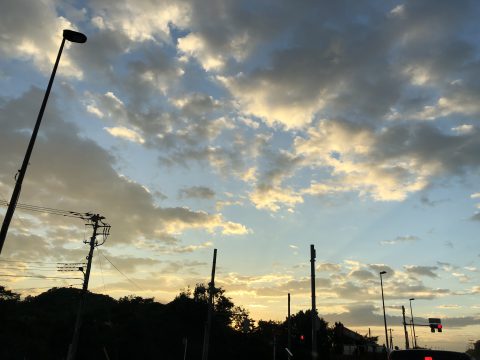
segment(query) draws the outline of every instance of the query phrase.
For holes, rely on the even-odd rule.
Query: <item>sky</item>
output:
[[[254,319],[286,319],[287,293],[291,292],[293,312],[310,308],[310,244],[316,245],[316,294],[319,315],[331,323],[338,321],[364,335],[370,330],[384,342],[379,271],[388,271],[383,277],[388,326],[393,329],[394,344],[403,347],[402,304],[410,315],[410,297],[416,324],[426,324],[429,317],[442,318],[444,332],[432,334],[429,328],[417,326],[418,345],[464,351],[472,340],[480,340],[480,250],[477,243],[480,226],[480,53],[480,4],[472,0],[371,1],[215,0],[3,0],[0,21],[0,200],[9,200],[65,29],[80,31],[88,36],[86,44],[66,44],[18,202],[57,209],[101,214],[112,229],[106,242],[95,251],[89,290],[117,297],[133,294],[168,303],[182,290],[209,281],[213,251],[218,248],[216,282],[236,304],[245,307]],[[78,277],[82,274],[56,272],[56,262],[84,262],[92,229],[81,220],[17,209],[0,258],[1,284],[24,295],[37,294],[53,286],[80,286],[81,281],[54,277]]]

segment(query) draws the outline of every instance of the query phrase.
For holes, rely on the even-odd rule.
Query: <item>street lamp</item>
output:
[[[412,306],[412,301],[416,299],[415,298],[411,298],[409,299],[410,305],[411,315],[411,319],[413,331],[413,336],[414,340],[413,344],[414,348],[417,348],[416,337],[414,324],[414,320]]]
[[[389,345],[387,327],[386,317],[384,301],[383,284],[382,275],[387,273],[386,271],[382,271],[378,274],[380,275],[381,285],[381,292],[382,298],[383,312],[384,322],[385,332],[386,344],[386,348],[389,349]]]
[[[20,195],[22,183],[25,175],[34,145],[42,119],[54,79],[64,46],[66,40],[76,43],[84,43],[87,41],[87,37],[82,33],[70,30],[63,30],[63,38],[59,50],[51,75],[41,107],[31,136],[21,168],[18,172],[16,179],[15,186],[5,215],[0,233],[0,253],[1,253],[6,237],[10,223],[14,213],[16,205]]]

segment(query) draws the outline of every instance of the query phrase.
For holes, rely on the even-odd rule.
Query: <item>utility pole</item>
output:
[[[214,286],[215,273],[216,263],[217,249],[214,249],[213,262],[212,267],[211,280],[209,284],[209,294],[208,307],[207,320],[205,326],[204,340],[203,347],[202,360],[207,360],[208,358],[209,344],[209,340],[211,325],[213,309],[213,300],[215,287]]]
[[[389,341],[387,331],[387,327],[386,316],[384,300],[383,286],[383,282],[382,275],[388,273],[385,271],[381,271],[379,274],[381,282],[381,288],[382,302],[383,312],[384,324],[385,336],[387,353],[387,357],[388,357]]]
[[[291,300],[290,293],[288,293],[288,317],[287,324],[288,328],[287,333],[287,345],[288,351],[291,352],[291,310],[290,306],[291,304]],[[292,359],[289,352],[287,356],[288,360]]]
[[[415,332],[415,327],[413,314],[412,305],[412,301],[416,299],[415,298],[411,298],[409,299],[411,314],[411,325],[413,329],[413,338],[412,345],[414,349],[417,348],[417,344]]]
[[[311,266],[311,289],[312,307],[311,311],[312,339],[312,360],[316,360],[318,358],[317,347],[317,313],[316,309],[315,286],[315,262],[316,254],[315,249],[313,243],[310,246],[310,250],[311,260],[310,258]]]
[[[405,314],[405,308],[402,304],[403,326],[404,324],[405,339],[406,349],[409,349],[409,339],[406,325]]]
[[[81,324],[82,326],[82,314],[85,303],[92,263],[94,248],[101,245],[105,242],[110,226],[101,221],[106,218],[97,214],[90,217],[91,224],[87,224],[93,227],[93,233],[89,243],[90,248],[87,258],[87,267],[84,276],[84,280],[79,304],[78,308],[73,336],[69,349],[67,360],[75,360],[78,346]],[[103,233],[104,237],[103,241],[99,244],[96,240],[98,228],[105,228]]]

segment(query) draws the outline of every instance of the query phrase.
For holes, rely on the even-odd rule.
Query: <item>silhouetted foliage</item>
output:
[[[480,359],[480,340],[478,340],[473,344],[473,348],[467,350],[466,352],[474,358],[476,359]]]
[[[106,359],[106,353],[111,360],[136,359],[183,359],[186,343],[188,360],[201,358],[208,303],[209,289],[203,284],[197,284],[193,290],[186,288],[169,304],[160,304],[153,299],[134,296],[123,297],[117,300],[105,295],[88,293],[86,301],[77,359]],[[65,359],[71,339],[81,290],[69,288],[53,288],[37,296],[30,296],[21,301],[19,295],[0,286],[0,359],[46,359],[50,360]],[[272,357],[275,342],[278,359],[286,358],[287,322],[259,321],[257,327],[244,308],[235,305],[222,288],[214,288],[215,308],[211,330],[209,360],[267,359]],[[297,359],[311,359],[311,324],[310,311],[301,311],[291,317],[292,329],[292,351]],[[326,322],[320,319],[318,323],[317,341],[321,358],[327,360],[331,346],[331,330]],[[305,340],[299,340],[303,333]]]

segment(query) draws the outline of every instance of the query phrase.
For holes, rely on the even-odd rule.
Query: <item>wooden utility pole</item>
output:
[[[93,228],[93,233],[90,239],[89,244],[90,247],[88,256],[87,257],[87,266],[86,270],[84,274],[84,280],[82,289],[81,296],[78,308],[72,341],[69,347],[69,350],[67,360],[75,360],[77,352],[81,325],[82,325],[82,320],[83,310],[85,303],[91,269],[94,249],[95,247],[103,244],[103,242],[99,244],[96,240],[97,232],[100,227],[106,228],[110,228],[109,224],[105,224],[101,221],[105,218],[97,214],[91,216],[90,221]]]
[[[315,262],[316,254],[315,249],[313,243],[310,247],[310,251],[311,259],[310,258],[311,266],[311,294],[312,302],[311,315],[312,337],[312,360],[316,360],[318,358],[317,347],[317,313],[316,309],[315,286]]]
[[[406,325],[405,314],[405,308],[402,304],[402,307],[403,323],[405,335],[405,339],[406,349],[409,349],[409,338],[407,329]]]
[[[207,360],[208,358],[209,345],[209,341],[211,325],[213,309],[213,301],[215,288],[214,285],[215,273],[216,263],[217,249],[214,249],[213,262],[212,267],[211,280],[209,284],[209,292],[208,307],[207,320],[205,325],[204,340],[203,347],[202,360]]]
[[[291,300],[290,293],[288,293],[288,317],[287,324],[288,328],[287,333],[287,347],[289,352],[288,355],[288,360],[292,359],[291,358],[290,354],[291,350],[291,310],[290,306],[291,304]]]

